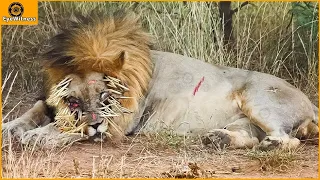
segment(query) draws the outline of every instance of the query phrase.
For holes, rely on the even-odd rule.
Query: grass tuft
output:
[[[276,149],[268,151],[252,150],[243,155],[252,159],[256,159],[259,160],[260,166],[260,170],[263,171],[283,172],[287,172],[289,169],[294,167],[296,162],[300,155],[302,150],[301,148],[296,148],[298,149]]]

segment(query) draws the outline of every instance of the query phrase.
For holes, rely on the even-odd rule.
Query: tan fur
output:
[[[318,126],[314,123],[313,123],[311,119],[308,119],[304,122],[297,128],[296,137],[303,139],[310,139],[317,138],[318,136],[319,130]]]
[[[120,20],[115,17],[110,17],[100,21],[97,20],[92,26],[85,26],[79,29],[74,32],[66,50],[66,56],[70,56],[74,57],[68,64],[68,66],[53,66],[49,63],[44,65],[44,70],[47,76],[48,89],[49,89],[70,74],[77,74],[81,79],[92,72],[97,72],[120,79],[122,82],[126,83],[130,90],[123,95],[133,98],[121,100],[122,105],[127,108],[134,111],[138,111],[138,101],[147,91],[148,85],[151,78],[152,68],[149,45],[150,45],[150,37],[142,28],[137,17],[133,14],[129,14]],[[126,127],[132,118],[130,115],[125,121],[121,121],[120,125]],[[50,97],[50,91],[47,90],[47,97]],[[45,60],[50,63],[50,58]]]

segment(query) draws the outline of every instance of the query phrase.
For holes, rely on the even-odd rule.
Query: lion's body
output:
[[[273,113],[278,113],[277,121],[270,120],[271,123],[279,123],[278,126],[283,126],[288,127],[285,132],[289,132],[299,124],[301,120],[312,119],[316,119],[312,108],[312,104],[302,92],[283,80],[274,76],[262,73],[234,68],[220,66],[210,65],[201,61],[183,56],[169,53],[153,51],[153,58],[155,63],[152,80],[145,104],[147,110],[152,110],[148,113],[151,115],[145,128],[150,131],[161,130],[164,128],[172,129],[179,134],[202,133],[212,129],[222,128],[238,119],[243,114],[248,117],[260,112],[254,112],[259,110],[272,118]],[[262,126],[261,128],[267,132],[268,128]],[[244,111],[244,107],[249,109]]]
[[[52,39],[52,46],[44,56],[44,70],[47,76],[47,102],[38,102],[35,107],[26,113],[29,117],[45,106],[53,107],[55,113],[64,108],[69,108],[70,113],[81,121],[94,125],[88,128],[87,135],[107,129],[114,137],[118,134],[122,135],[140,132],[155,132],[169,130],[181,135],[204,135],[204,144],[211,143],[236,147],[251,147],[261,142],[261,146],[268,148],[273,146],[290,147],[295,147],[299,144],[299,140],[290,136],[294,131],[300,139],[318,135],[317,118],[317,110],[307,97],[299,90],[285,81],[274,76],[262,73],[234,68],[212,65],[199,60],[175,54],[149,50],[149,36],[144,32],[134,16],[110,16],[105,19],[85,18],[72,24],[71,29],[66,29]],[[20,118],[4,125],[3,129],[8,130],[19,131],[24,142],[30,142],[34,134],[40,135],[41,128],[35,128],[41,124],[44,132],[53,131],[57,132],[57,128],[36,118],[35,126],[24,128],[23,121],[31,120]],[[104,97],[117,97],[121,106],[130,113],[121,113],[111,119],[111,126],[100,126],[106,122],[101,113],[101,102],[106,103]],[[114,77],[120,85],[111,91],[106,82],[106,77]],[[57,136],[63,142],[69,142],[81,138],[67,133],[61,133],[65,136]],[[57,93],[61,89],[55,87],[66,79],[65,93]],[[100,123],[98,128],[91,130],[95,124]],[[115,96],[114,90],[118,91],[120,86],[119,95]],[[43,111],[41,116],[47,113]]]

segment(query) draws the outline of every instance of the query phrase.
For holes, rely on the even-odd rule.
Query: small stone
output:
[[[232,172],[233,172],[237,173],[241,171],[240,167],[238,166],[234,167],[231,168]]]

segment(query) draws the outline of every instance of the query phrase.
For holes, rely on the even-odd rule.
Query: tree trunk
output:
[[[232,18],[233,12],[231,8],[231,1],[225,1],[223,2],[219,2],[219,10],[220,20],[223,27],[223,31],[224,37],[223,42],[224,40],[224,45],[225,45],[229,46],[232,41],[233,41],[232,28]]]

